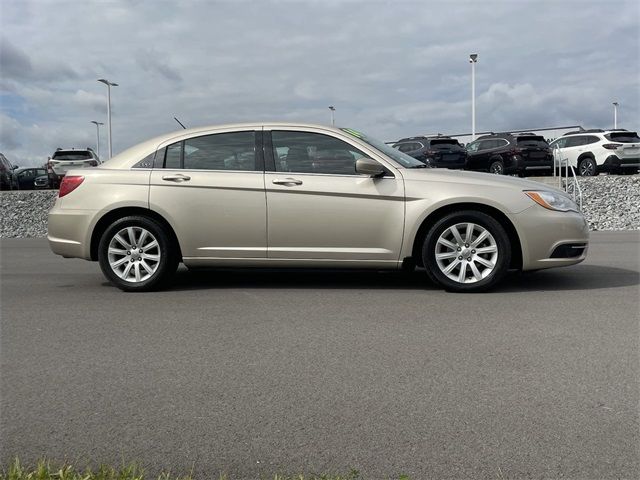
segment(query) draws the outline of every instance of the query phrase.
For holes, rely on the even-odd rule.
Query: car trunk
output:
[[[449,139],[438,139],[430,141],[430,149],[432,161],[437,167],[452,168],[462,168],[465,163],[467,154],[464,148],[459,144],[457,140]]]

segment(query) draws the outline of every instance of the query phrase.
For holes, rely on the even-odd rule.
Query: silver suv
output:
[[[577,169],[578,174],[584,176],[595,176],[602,172],[626,174],[632,174],[637,173],[640,166],[640,138],[636,132],[619,129],[607,130],[594,129],[570,132],[550,143],[551,149],[558,149],[563,160],[566,159],[567,163]]]
[[[91,148],[81,149],[77,149],[73,148],[67,149],[58,148],[49,161],[47,165],[59,182],[69,170],[82,168],[95,167],[102,163],[97,155]]]

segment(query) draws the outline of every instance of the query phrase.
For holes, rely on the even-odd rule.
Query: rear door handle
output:
[[[183,174],[175,174],[173,175],[166,175],[162,177],[162,179],[167,181],[178,182],[189,181],[191,177]]]
[[[282,185],[302,185],[303,183],[302,181],[297,179],[291,178],[279,179],[277,178],[272,181],[273,184]]]

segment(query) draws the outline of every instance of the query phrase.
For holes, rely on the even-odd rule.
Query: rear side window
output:
[[[57,151],[53,154],[52,159],[63,161],[74,161],[81,160],[92,159],[91,154],[87,151]]]
[[[568,147],[574,147],[582,145],[584,145],[586,140],[585,136],[579,135],[575,136],[568,137],[565,146]]]
[[[586,136],[585,139],[584,143],[585,145],[592,144],[596,143],[600,141],[600,140],[601,139],[596,136],[590,135],[592,136]],[[640,139],[639,140],[640,142]]]
[[[182,146],[183,142],[179,142],[166,147],[166,153],[164,163],[164,168],[171,169],[180,169],[181,167]]]
[[[177,169],[182,168],[192,170],[229,170],[252,171],[256,170],[255,139],[255,132],[251,131],[244,132],[234,132],[215,134],[191,138],[168,146],[165,154],[165,148],[157,152],[159,156],[164,158],[164,162],[156,156],[156,164],[168,169]]]
[[[640,143],[640,138],[636,132],[612,132],[604,136],[609,140],[622,143]]]

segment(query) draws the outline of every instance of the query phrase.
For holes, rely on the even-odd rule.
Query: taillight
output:
[[[510,154],[512,155],[516,155],[522,153],[523,150],[520,148],[513,148],[510,150]]]
[[[603,144],[602,146],[607,149],[612,150],[614,150],[618,148],[624,146],[621,144]]]
[[[60,198],[68,194],[77,188],[84,180],[84,176],[67,176],[69,175],[63,177],[59,190],[59,198]]]

